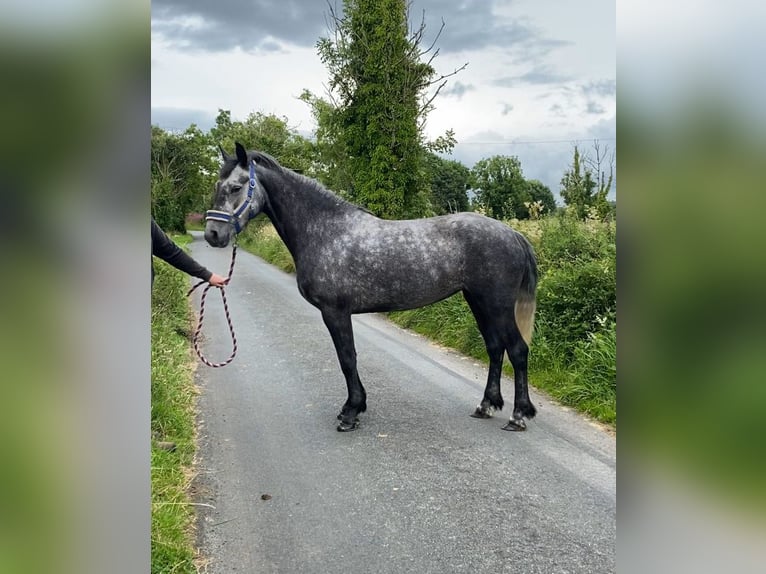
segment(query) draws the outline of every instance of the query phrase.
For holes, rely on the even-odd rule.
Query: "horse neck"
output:
[[[357,209],[326,190],[314,186],[311,181],[298,175],[288,174],[267,174],[263,182],[269,200],[264,207],[264,211],[290,252],[296,264],[301,253],[317,244],[321,238],[313,235],[316,227],[310,223],[319,219],[325,220],[337,217],[342,217],[349,211]]]

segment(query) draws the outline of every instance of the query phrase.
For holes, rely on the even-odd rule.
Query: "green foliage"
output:
[[[426,113],[431,109],[431,100],[424,102],[424,94],[436,73],[430,63],[421,62],[420,38],[424,27],[410,36],[408,32],[407,2],[403,0],[345,0],[342,18],[331,11],[332,38],[321,38],[317,45],[319,56],[330,74],[329,88],[333,102],[329,104],[309,93],[304,93],[304,100],[311,105],[319,125],[318,136],[323,165],[342,166],[337,172],[339,188],[351,200],[386,218],[417,217],[429,212],[429,200],[421,162],[424,149],[422,129]],[[432,144],[436,149],[452,149],[455,134],[449,133]]]
[[[217,146],[221,145],[227,153],[232,154],[237,140],[248,149],[256,149],[272,155],[285,167],[311,175],[314,151],[312,142],[300,135],[288,125],[288,119],[256,112],[249,114],[244,121],[233,121],[229,110],[219,110],[215,126],[210,129],[209,140],[213,146],[212,151],[220,163],[220,155]]]
[[[431,192],[431,205],[437,214],[453,213],[468,210],[469,204],[466,191],[470,183],[470,170],[458,161],[444,159],[433,153],[425,153],[424,161],[426,176]]]
[[[605,423],[616,424],[616,322],[607,322],[598,330],[588,334],[587,339],[566,344],[537,332],[532,348],[530,367],[536,385],[544,389],[564,405],[571,406]]]
[[[353,180],[348,159],[340,131],[339,116],[330,102],[314,95],[306,89],[299,98],[309,105],[317,127],[315,133],[314,176],[330,189],[345,198],[350,199],[350,191],[353,187]]]
[[[568,264],[556,269],[550,269],[538,284],[538,307],[540,318],[539,331],[554,333],[568,342],[583,340],[591,332],[598,328],[600,321],[615,318],[616,278],[614,260],[594,260]]]
[[[168,452],[153,447],[151,455],[152,507],[151,552],[151,573],[177,572],[191,574],[195,573],[193,540],[191,534],[194,516],[187,492],[188,483],[187,472],[192,465],[195,448],[194,439],[194,413],[193,406],[195,393],[191,377],[189,346],[190,314],[185,292],[188,285],[188,277],[161,261],[155,261],[156,274],[152,291],[151,420],[152,436],[155,441],[171,441],[177,444],[176,451]]]
[[[554,196],[550,189],[548,187],[538,180],[527,180],[527,194],[530,202],[539,202],[542,208],[541,215],[550,215],[555,213],[557,208]],[[531,218],[532,216],[532,211],[527,204],[527,210]]]
[[[389,314],[393,321],[403,327],[412,329],[464,354],[484,360],[488,360],[485,345],[469,307],[461,294],[457,294],[444,300],[425,307],[410,310],[394,312]]]
[[[210,154],[208,137],[195,126],[191,124],[184,132],[177,134],[167,132],[156,126],[152,126],[151,141],[151,207],[153,216],[162,229],[185,232],[184,221],[187,213],[204,210],[207,190],[212,186],[214,174],[216,170],[213,158]]]
[[[587,213],[587,208],[592,202],[592,196],[596,183],[593,181],[591,172],[587,169],[583,169],[580,152],[577,146],[574,147],[574,153],[573,162],[570,169],[566,172],[562,178],[561,183],[562,188],[560,194],[565,203],[573,210],[578,219],[584,220]]]
[[[584,224],[565,217],[555,217],[541,221],[542,233],[535,245],[540,275],[537,294],[538,308],[537,332],[568,344],[587,339],[588,334],[599,330],[605,321],[616,321],[616,254],[614,225],[592,221]],[[573,351],[568,345],[566,353],[569,357]]]
[[[233,121],[229,111],[219,110],[215,126],[206,134],[193,125],[180,134],[168,133],[156,126],[152,126],[151,154],[152,158],[151,173],[152,214],[163,229],[185,232],[184,221],[190,213],[203,212],[209,207],[214,184],[217,178],[221,160],[218,143],[229,153],[233,153],[235,141],[239,141],[249,149],[259,149],[272,155],[286,167],[314,176],[315,153],[314,144],[298,134],[288,126],[287,119],[260,113],[252,113],[243,121]]]
[[[477,194],[477,200],[487,215],[496,219],[505,220],[513,218],[524,219],[529,218],[529,212],[525,202],[529,202],[531,198],[528,190],[529,186],[523,176],[520,161],[517,156],[508,156],[496,155],[478,161],[471,170],[472,184]]]
[[[616,258],[616,226],[614,222],[604,223],[592,220],[581,222],[569,216],[557,216],[544,219],[539,223],[540,231],[539,237],[534,240],[538,267],[542,274],[560,267],[584,261],[611,259]]]
[[[615,210],[607,199],[608,192],[611,188],[613,180],[613,160],[608,161],[610,171],[608,177],[603,169],[607,161],[605,155],[607,150],[602,150],[597,141],[594,145],[595,158],[591,159],[581,154],[577,146],[574,147],[573,161],[569,169],[565,173],[561,181],[561,196],[579,220],[584,220],[592,209],[601,220],[612,218]]]
[[[292,256],[272,225],[263,215],[252,221],[249,225],[240,235],[239,244],[248,251],[262,258],[266,261],[286,272],[295,272],[295,265]]]

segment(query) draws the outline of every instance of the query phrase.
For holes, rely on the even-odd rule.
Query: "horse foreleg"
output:
[[[348,398],[337,418],[341,421],[336,430],[343,432],[355,430],[358,426],[358,414],[366,410],[366,392],[359,379],[351,318],[349,313],[332,309],[326,309],[321,311],[323,319],[331,335],[336,351],[342,372],[346,380],[348,392]]]
[[[524,418],[533,418],[536,414],[536,409],[529,398],[528,387],[527,366],[528,354],[529,348],[521,336],[518,330],[514,329],[515,332],[511,343],[507,349],[509,357],[514,369],[514,386],[515,392],[513,416],[503,428],[504,430],[515,431],[521,431],[526,430],[526,424]]]

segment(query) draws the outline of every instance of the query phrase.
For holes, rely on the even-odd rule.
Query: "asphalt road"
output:
[[[199,386],[200,450],[194,487],[198,514],[198,540],[208,573],[356,573],[606,573],[615,571],[616,448],[614,436],[531,390],[538,414],[523,434],[502,431],[512,406],[487,421],[468,417],[482,397],[486,368],[397,327],[377,315],[354,316],[359,372],[368,394],[368,407],[356,432],[338,433],[336,416],[347,395],[331,340],[318,311],[300,297],[293,278],[239,249],[233,280],[226,290],[239,344],[239,354],[229,366],[216,370],[200,364],[195,376]],[[219,296],[211,289],[206,306],[204,351],[213,362],[225,359],[231,345]],[[231,249],[214,249],[197,233],[190,247],[192,255],[216,273],[227,273]],[[502,380],[507,405],[512,405],[513,381]]]

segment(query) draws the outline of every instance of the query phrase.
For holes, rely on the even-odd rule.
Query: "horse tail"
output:
[[[536,261],[533,249],[529,242],[521,235],[517,233],[523,252],[523,271],[519,291],[516,300],[514,310],[515,319],[517,327],[527,345],[530,346],[534,329],[534,318],[536,307],[536,290],[538,278]]]

